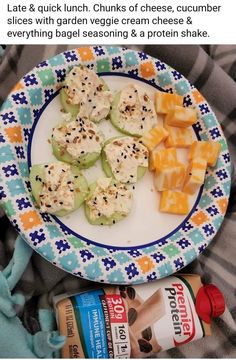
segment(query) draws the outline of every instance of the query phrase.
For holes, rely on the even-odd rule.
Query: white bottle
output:
[[[225,307],[223,295],[213,284],[203,286],[199,275],[181,275],[169,276],[162,280],[142,285],[128,286],[106,286],[82,292],[73,296],[63,295],[55,298],[55,306],[59,330],[61,334],[67,336],[67,340],[62,350],[62,358],[138,358],[151,357],[161,351],[190,342],[211,334],[209,325],[211,318],[221,315],[224,311]]]

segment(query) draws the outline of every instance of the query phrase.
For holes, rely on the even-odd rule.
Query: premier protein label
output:
[[[195,311],[195,309],[193,301],[189,291],[184,283],[179,281],[180,282],[174,282],[171,287],[165,288],[165,291],[169,301],[169,310],[174,334],[173,338],[174,346],[185,344],[194,339],[196,335],[196,326],[198,322],[200,323],[198,316]],[[198,337],[202,337],[202,333],[200,333]]]
[[[159,283],[163,298],[163,306],[165,309],[165,313],[154,325],[155,336],[159,344],[163,350],[185,344],[203,337],[204,335],[203,327],[201,321],[198,316],[195,309],[195,298],[191,283],[184,279],[184,277],[176,277],[172,276],[162,280]],[[195,281],[194,277],[190,280]]]
[[[62,357],[67,358],[136,358],[152,357],[162,350],[169,349],[198,339],[204,336],[203,326],[196,312],[194,303],[196,294],[202,285],[199,276],[172,276],[162,280],[148,284],[133,286],[111,286],[85,292],[59,301],[56,306],[58,315],[60,333],[67,336],[67,341],[62,351]]]

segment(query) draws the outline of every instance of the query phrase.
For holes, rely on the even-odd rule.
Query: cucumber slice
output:
[[[96,152],[86,154],[82,155],[77,159],[72,158],[72,156],[65,150],[61,150],[61,149],[56,141],[52,138],[51,142],[54,156],[60,161],[61,161],[77,166],[78,169],[86,169],[92,166],[97,161],[100,156],[100,153]]]
[[[115,175],[113,173],[110,165],[107,159],[107,158],[106,154],[104,150],[107,144],[111,143],[114,140],[119,139],[125,137],[123,136],[117,136],[119,137],[114,137],[107,140],[104,144],[101,154],[101,159],[103,171],[104,171],[107,177],[111,177],[115,179]],[[142,166],[138,166],[137,171],[137,180],[140,180],[145,174],[147,170],[147,167]]]
[[[120,123],[118,110],[117,110],[120,98],[121,92],[117,92],[119,93],[116,93],[113,99],[113,101],[111,107],[110,116],[110,120],[112,124],[116,129],[122,133],[128,135],[133,135],[123,129]]]
[[[60,91],[60,101],[63,108],[66,113],[70,113],[72,116],[72,117],[76,117],[79,112],[80,108],[79,104],[70,104],[68,101],[68,96],[64,88],[62,87]],[[102,78],[101,77],[102,87],[102,91],[109,91],[109,87],[108,86]],[[91,120],[95,121],[92,119],[91,119]]]
[[[101,161],[103,170],[107,177],[111,177],[111,178],[115,179],[114,175],[110,166],[107,160],[107,158],[104,150],[102,150],[101,157]]]
[[[79,105],[75,104],[76,105],[68,103],[68,97],[63,87],[60,91],[60,98],[61,104],[63,108],[66,113],[69,113],[73,116],[71,117],[76,117],[79,111]]]
[[[85,204],[85,214],[87,219],[90,224],[95,225],[113,225],[118,222],[125,218],[129,214],[125,214],[117,211],[113,213],[110,217],[107,217],[103,215],[98,218],[94,219],[91,215],[91,210],[89,206],[87,205],[87,201],[92,197],[95,190],[97,186],[97,182],[93,182],[89,187],[89,194],[86,199]],[[110,186],[118,183],[114,180],[111,180],[111,182]]]
[[[88,184],[86,179],[81,173],[77,167],[71,165],[71,171],[74,176],[74,185],[75,193],[74,208],[68,211],[63,209],[55,213],[54,215],[59,216],[64,216],[76,210],[81,206],[85,199],[88,194]],[[45,180],[45,175],[44,166],[48,164],[43,164],[41,165],[33,165],[31,168],[29,177],[31,185],[32,191],[33,196],[36,201],[39,206],[40,204],[40,195],[42,191],[43,183]],[[43,181],[37,181],[36,178],[38,177]]]
[[[110,90],[107,84],[103,78],[100,78],[100,79],[102,83],[102,91],[110,91]]]
[[[33,196],[39,206],[40,203],[40,198],[39,196],[42,190],[42,182],[44,182],[45,180],[44,164],[42,165],[33,165],[30,170],[29,179],[31,184],[32,192]],[[36,180],[37,176],[43,181],[38,181]]]
[[[110,218],[103,216],[98,217],[100,218],[95,219],[91,218],[91,213],[89,208],[85,203],[85,214],[88,221],[91,225],[112,225],[120,221],[126,217],[127,215],[122,214],[117,212],[113,214]]]
[[[113,126],[119,131],[124,134],[135,137],[141,137],[142,135],[134,133],[132,133],[124,129],[123,126],[124,126],[120,120],[118,109],[118,106],[120,99],[121,92],[119,92],[115,94],[111,107],[110,116],[110,120]]]
[[[157,116],[154,107],[154,105],[151,100],[147,98],[147,103],[145,102],[146,105],[139,108],[140,104],[138,106],[138,111],[135,118],[131,117],[126,119],[122,118],[120,111],[118,110],[121,97],[121,95],[123,100],[122,91],[116,93],[113,99],[110,112],[110,120],[113,126],[119,131],[124,134],[131,136],[140,138],[147,132],[151,130],[157,123]],[[149,115],[149,118],[146,120],[146,115]],[[151,108],[147,109],[147,106]],[[149,110],[152,112],[149,114]]]

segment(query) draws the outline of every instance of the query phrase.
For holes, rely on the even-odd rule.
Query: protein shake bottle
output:
[[[182,275],[168,277],[156,282],[133,286],[107,286],[83,292],[73,296],[63,295],[55,298],[55,306],[60,334],[67,336],[67,341],[62,350],[62,357],[67,358],[139,358],[150,357],[161,351],[190,342],[211,334],[210,327],[211,318],[219,316],[224,312],[225,306],[223,295],[218,288],[211,284],[203,286],[199,275]]]

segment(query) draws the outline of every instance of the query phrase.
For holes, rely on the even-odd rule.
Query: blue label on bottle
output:
[[[99,290],[91,291],[80,294],[73,297],[74,299],[73,303],[76,309],[76,315],[77,321],[81,324],[77,324],[81,330],[84,352],[88,358],[109,358],[108,351],[107,343],[106,328],[104,318],[104,312],[103,307],[101,302],[101,298],[104,294],[104,290],[100,289]]]

